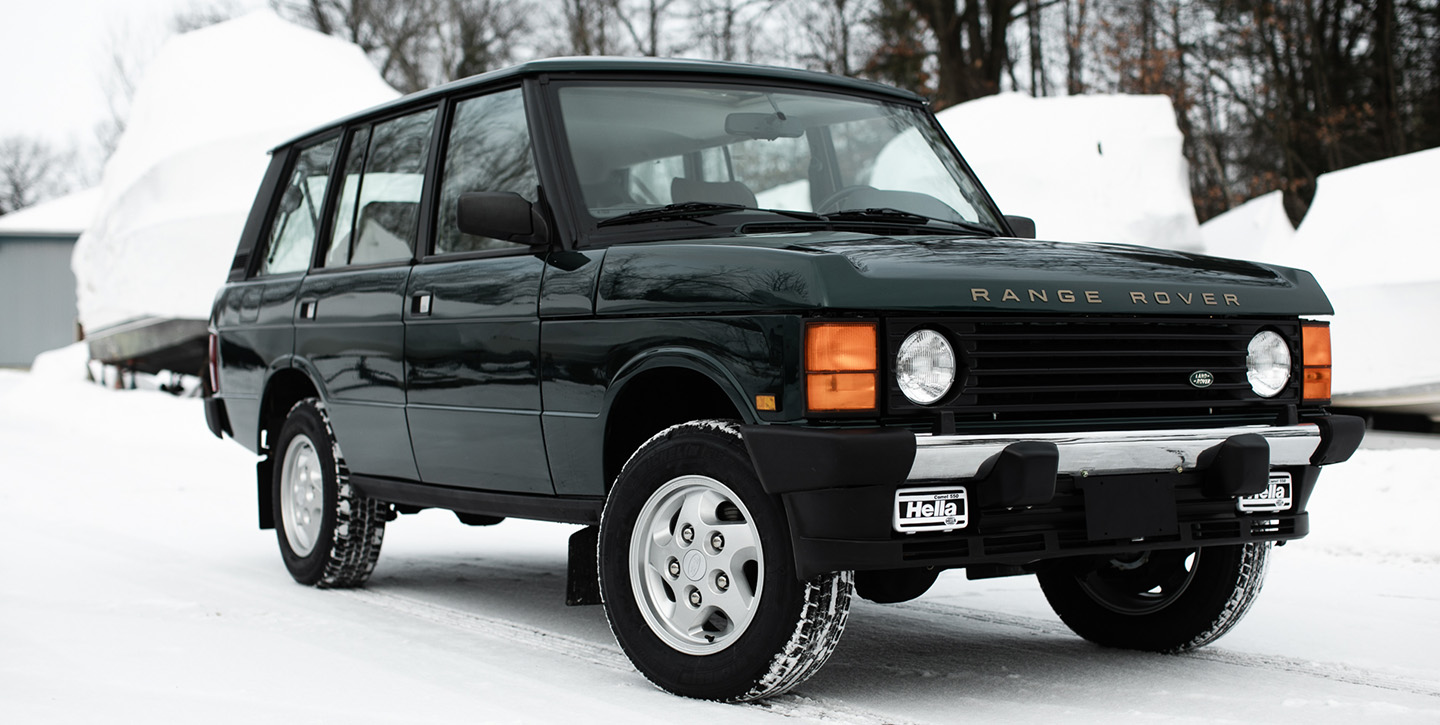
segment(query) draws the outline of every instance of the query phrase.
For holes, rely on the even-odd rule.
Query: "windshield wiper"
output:
[[[654,221],[696,219],[703,217],[739,211],[759,211],[809,221],[824,221],[825,217],[810,212],[752,207],[739,204],[729,203],[692,201],[669,204],[665,206],[637,210],[598,222],[597,227],[642,223]]]
[[[896,222],[913,224],[924,226],[932,222],[948,225],[967,231],[990,236],[997,236],[1001,231],[983,225],[965,221],[939,218],[887,207],[878,208],[848,209],[826,214],[823,218],[829,221],[855,221]]]
[[[596,227],[602,227],[641,223],[656,221],[693,219],[747,209],[739,204],[691,201],[687,202],[674,203],[659,207],[642,209],[599,221]]]

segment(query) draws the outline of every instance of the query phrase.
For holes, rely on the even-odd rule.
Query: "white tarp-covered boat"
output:
[[[196,329],[201,333],[215,292],[223,282],[272,147],[321,123],[396,97],[358,46],[287,23],[269,10],[258,12],[172,38],[147,67],[136,93],[126,131],[105,169],[98,214],[77,244],[72,264],[77,280],[78,312],[95,358],[145,369],[160,365],[142,358],[155,355],[189,373]],[[178,344],[186,347],[174,362],[160,348]]]

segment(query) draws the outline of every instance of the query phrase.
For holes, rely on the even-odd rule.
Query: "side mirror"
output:
[[[549,244],[548,226],[533,204],[514,192],[468,192],[461,194],[457,202],[457,226],[462,233],[543,247]]]
[[[1036,239],[1036,226],[1034,220],[1031,218],[1021,216],[1005,215],[1004,218],[1016,238],[1031,239]]]

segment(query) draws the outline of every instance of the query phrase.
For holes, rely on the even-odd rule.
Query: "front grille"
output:
[[[954,319],[892,319],[886,324],[892,362],[905,336],[919,328],[932,328],[945,334],[956,349],[960,368],[956,388],[938,406],[916,406],[891,386],[888,402],[891,414],[942,409],[962,414],[1067,413],[1191,414],[1294,404],[1298,395],[1298,374],[1283,393],[1269,400],[1254,394],[1246,378],[1246,348],[1251,338],[1262,329],[1273,329],[1290,341],[1293,365],[1297,371],[1300,358],[1298,321],[1189,318],[1085,318],[1008,316]],[[1214,383],[1204,388],[1191,384],[1191,376],[1200,371],[1211,373]]]

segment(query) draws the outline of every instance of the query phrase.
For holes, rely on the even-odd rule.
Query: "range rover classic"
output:
[[[1347,460],[1364,436],[1361,420],[1328,413],[1331,373],[1327,297],[1306,271],[1125,245],[1036,241],[1033,221],[1001,213],[918,96],[877,84],[807,72],[708,62],[561,58],[534,62],[419,93],[332,123],[276,148],[213,311],[205,410],[209,427],[257,453],[258,525],[275,531],[284,565],[300,584],[360,587],[374,569],[387,523],[425,508],[449,509],[471,526],[517,517],[583,525],[570,537],[569,603],[601,603],[618,643],[644,677],[678,695],[738,702],[784,693],[820,669],[839,641],[853,596],[888,604],[920,597],[944,570],[963,569],[970,578],[1034,576],[1059,617],[1079,635],[1103,646],[1175,653],[1206,645],[1235,625],[1260,589],[1270,547],[1308,534],[1307,504],[1322,466]]]

